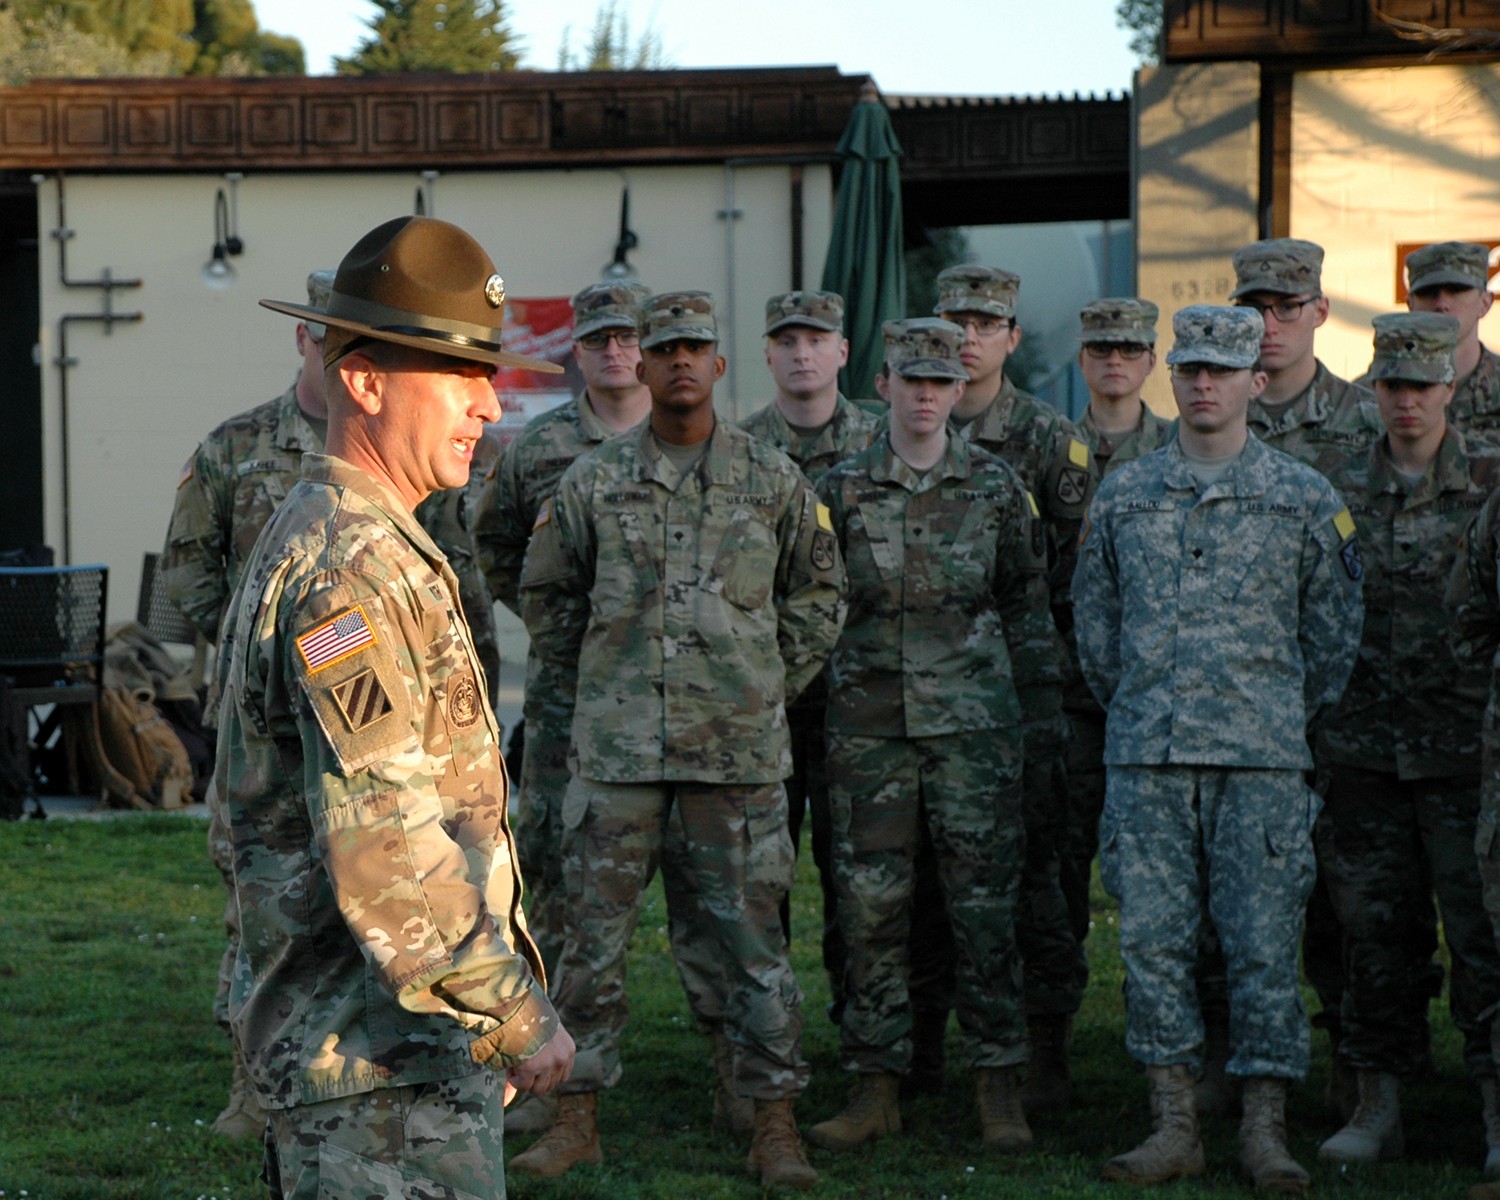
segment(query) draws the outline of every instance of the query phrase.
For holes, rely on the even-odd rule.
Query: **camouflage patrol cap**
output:
[[[1414,312],[1390,314],[1374,317],[1374,356],[1370,371],[1371,380],[1396,380],[1423,383],[1451,383],[1455,377],[1459,321],[1449,314]]]
[[[1442,242],[1428,245],[1411,252],[1405,260],[1409,292],[1415,292],[1444,284],[1468,288],[1485,289],[1488,284],[1489,250],[1482,244],[1462,242]]]
[[[1154,346],[1157,338],[1156,323],[1159,316],[1159,307],[1152,302],[1136,298],[1105,298],[1087,304],[1080,312],[1080,342],[1127,344]]]
[[[1165,358],[1169,366],[1181,363],[1201,363],[1240,368],[1253,368],[1259,360],[1264,323],[1260,313],[1248,307],[1196,305],[1179,310],[1173,317],[1174,345]]]
[[[838,293],[824,291],[792,291],[773,296],[767,300],[765,310],[766,320],[765,335],[770,335],[787,326],[803,326],[831,332],[843,332],[844,300]]]
[[[600,330],[636,328],[639,324],[640,306],[651,293],[644,285],[634,282],[606,281],[587,286],[573,296],[570,303],[574,314],[574,326],[572,336],[575,341]]]
[[[933,311],[937,315],[952,312],[976,312],[1003,318],[1014,318],[1021,279],[1017,274],[1000,269],[971,264],[945,268],[937,277],[938,299]]]
[[[1290,238],[1278,238],[1253,242],[1235,253],[1232,260],[1238,283],[1229,298],[1234,299],[1257,292],[1291,295],[1316,294],[1321,292],[1321,268],[1324,257],[1324,248],[1312,242]]]
[[[307,292],[309,305],[315,308],[326,308],[331,292],[336,272],[328,269],[320,269],[310,273],[307,278]],[[321,343],[326,338],[327,328],[324,324],[311,320],[305,320],[304,324],[313,338]]]
[[[928,378],[968,380],[968,373],[961,362],[960,355],[965,336],[962,327],[938,318],[914,318],[910,319],[885,321],[882,328],[885,347],[885,361],[890,373],[909,379]]]
[[[712,297],[708,293],[700,291],[681,291],[651,296],[643,302],[641,310],[641,347],[647,349],[673,340],[684,340],[718,343],[718,333]]]

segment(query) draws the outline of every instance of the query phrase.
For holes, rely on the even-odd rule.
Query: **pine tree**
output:
[[[409,72],[483,73],[516,69],[518,65],[515,36],[508,25],[503,0],[369,0],[379,12],[366,21],[372,35],[360,43],[349,57],[335,60],[339,74],[380,74]]]

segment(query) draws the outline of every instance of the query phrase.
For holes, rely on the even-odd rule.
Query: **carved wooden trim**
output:
[[[1164,62],[1173,63],[1230,59],[1269,61],[1319,60],[1319,65],[1336,65],[1353,59],[1390,58],[1399,61],[1435,53],[1467,60],[1493,61],[1500,58],[1500,0],[1164,0]]]

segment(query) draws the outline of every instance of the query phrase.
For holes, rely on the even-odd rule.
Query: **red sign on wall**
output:
[[[1405,305],[1407,297],[1407,281],[1405,269],[1405,263],[1409,253],[1434,243],[1428,242],[1397,243],[1395,266],[1395,297],[1397,305]],[[1489,250],[1488,290],[1495,293],[1500,293],[1500,240],[1471,239],[1478,244],[1486,246]]]

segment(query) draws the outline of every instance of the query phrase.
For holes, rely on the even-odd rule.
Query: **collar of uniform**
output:
[[[708,449],[689,474],[701,475],[706,483],[717,484],[733,482],[733,455],[731,445],[731,427],[715,412],[715,428],[709,439]],[[642,482],[655,482],[674,490],[676,485],[665,476],[662,465],[666,460],[660,450],[648,417],[638,428],[636,479]]]
[[[431,563],[446,563],[446,558],[412,514],[389,487],[360,468],[336,456],[324,453],[303,454],[301,462],[302,479],[309,482],[325,484],[354,492],[367,502],[382,511]]]
[[[1371,490],[1375,493],[1386,492],[1419,501],[1425,501],[1435,496],[1450,492],[1467,493],[1471,483],[1465,443],[1460,432],[1449,425],[1430,469],[1414,487],[1397,471],[1390,453],[1388,435],[1382,435],[1371,448]]]
[[[883,453],[871,467],[871,477],[874,482],[894,483],[914,492],[927,490],[948,478],[967,478],[971,470],[972,454],[970,445],[950,429],[944,456],[928,471],[920,474],[895,452],[887,429],[881,442]]]
[[[1271,451],[1253,434],[1249,434],[1243,452],[1228,473],[1204,491],[1204,495],[1231,495],[1239,497],[1262,495],[1270,488],[1269,468]],[[1163,480],[1168,488],[1197,492],[1199,485],[1183,452],[1179,439],[1173,438],[1167,446],[1167,464]]]
[[[584,440],[594,443],[600,443],[618,435],[617,431],[605,423],[595,410],[586,388],[577,395],[576,406],[579,416],[579,433]]]
[[[829,421],[819,432],[815,452],[832,450],[836,447],[838,434],[852,409],[851,403],[839,392],[836,396],[836,404]],[[776,443],[779,449],[797,448],[803,436],[793,427],[774,399],[769,407],[774,416],[774,424],[778,435],[782,440]]]
[[[296,397],[296,385],[295,381],[278,400],[276,411],[277,422],[273,437],[274,444],[280,449],[296,450],[305,453],[322,453],[323,442],[298,404]]]
[[[1019,393],[1009,377],[1004,377],[999,391],[994,401],[962,430],[966,441],[1002,441],[1006,433]]]
[[[1455,381],[1455,398],[1472,387],[1477,392],[1481,393],[1487,391],[1486,384],[1500,375],[1500,356],[1481,345],[1480,357],[1476,366],[1468,375]],[[1500,393],[1500,387],[1495,390]]]

